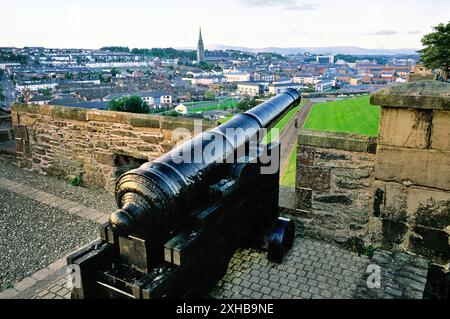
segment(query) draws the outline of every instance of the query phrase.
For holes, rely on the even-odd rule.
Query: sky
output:
[[[55,48],[97,48],[114,45],[143,48],[160,47],[194,48],[197,42],[199,25],[201,25],[206,49],[216,44],[239,46],[255,48],[272,47],[301,47],[352,46],[389,49],[410,48],[421,48],[420,38],[431,31],[431,27],[450,20],[450,0],[444,0],[299,0],[95,0],[64,1],[60,0],[0,0],[0,46],[41,46]]]

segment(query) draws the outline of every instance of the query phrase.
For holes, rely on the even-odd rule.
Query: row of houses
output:
[[[144,102],[146,102],[150,108],[155,109],[172,106],[173,102],[173,98],[172,95],[162,91],[158,92],[146,92],[124,93],[116,93],[108,95],[101,101],[93,101],[87,102],[77,98],[75,96],[68,94],[47,95],[37,94],[31,97],[27,102],[31,104],[35,104],[42,105],[49,104],[85,108],[107,109],[108,104],[111,100],[129,96],[138,96],[142,98]]]

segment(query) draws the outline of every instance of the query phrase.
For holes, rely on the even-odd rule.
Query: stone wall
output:
[[[376,145],[375,139],[359,135],[302,130],[299,134],[298,142],[296,187],[297,207],[297,216],[303,225],[304,231],[309,236],[348,245],[357,249],[361,248],[368,239],[368,230],[369,204],[371,200],[371,193],[370,188],[374,179],[374,164]]]
[[[15,138],[14,137],[12,126],[12,120],[11,115],[3,114],[5,113],[0,112],[0,143],[11,141]]]
[[[172,139],[172,133],[174,129],[183,128],[194,134],[194,120],[159,116],[94,110],[46,105],[42,106],[35,105],[15,104],[12,108],[12,114],[18,160],[20,165],[39,172],[69,179],[80,177],[83,185],[94,188],[103,188],[109,191],[113,191],[117,177],[124,172],[138,166],[147,161],[155,159],[170,150],[180,141]],[[213,123],[203,121],[203,130],[212,127]]]
[[[450,259],[449,235],[450,231],[450,84],[433,81],[420,81],[390,88],[373,95],[371,99],[372,104],[382,106],[380,127],[373,192],[374,201],[371,207],[370,228],[373,236],[372,240],[389,249],[409,251],[431,258],[436,263],[448,263]]]

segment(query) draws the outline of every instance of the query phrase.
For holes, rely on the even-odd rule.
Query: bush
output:
[[[81,182],[81,176],[76,176],[74,177],[69,180],[69,184],[73,186],[80,186]]]
[[[144,102],[142,98],[138,96],[130,96],[128,97],[123,97],[119,99],[114,99],[109,102],[108,106],[108,110],[113,111],[125,112],[136,113],[149,113],[149,106]]]

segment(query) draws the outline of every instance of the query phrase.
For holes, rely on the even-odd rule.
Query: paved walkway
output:
[[[369,261],[367,257],[360,257],[341,248],[324,242],[305,238],[296,240],[294,247],[282,265],[268,262],[266,253],[248,249],[242,249],[237,251],[231,261],[226,275],[211,293],[210,297],[218,299],[240,298],[249,299],[321,299],[329,298],[342,299],[352,299],[356,292],[357,284],[365,273]],[[36,299],[56,299],[69,298],[69,290],[66,285],[66,279],[62,277],[38,292],[31,298]]]
[[[280,156],[281,167],[280,176],[283,176],[284,171],[286,168],[293,148],[297,142],[298,132],[299,128],[303,127],[309,113],[314,103],[309,102],[301,107],[297,113],[285,127],[280,136],[280,140],[282,143],[281,147]],[[295,121],[296,117],[298,121],[296,129],[295,125]]]

